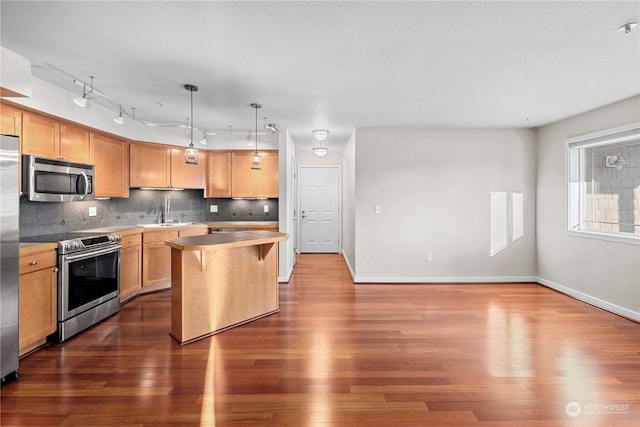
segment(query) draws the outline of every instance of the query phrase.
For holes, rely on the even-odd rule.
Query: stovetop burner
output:
[[[121,238],[119,234],[90,233],[76,232],[69,232],[67,233],[61,233],[33,236],[20,238],[20,243],[58,243],[58,250],[59,254],[64,254],[89,250],[101,247],[105,247],[120,244]]]

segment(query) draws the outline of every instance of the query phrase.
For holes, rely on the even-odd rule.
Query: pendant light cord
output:
[[[255,154],[257,157],[258,153],[257,149],[258,147],[258,139],[257,126],[258,108],[260,108],[256,106],[255,109],[255,139],[256,137],[255,146]]]
[[[190,147],[193,147],[193,122],[194,124],[193,115],[193,90],[190,91],[191,95],[191,139],[190,137],[191,142],[190,143]]]

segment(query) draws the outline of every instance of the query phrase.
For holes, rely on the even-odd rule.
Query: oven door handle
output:
[[[63,260],[68,262],[91,257],[104,255],[121,250],[121,245],[116,245],[118,246],[111,247],[107,250],[100,250],[89,252],[82,252],[81,254],[73,255],[65,255]]]
[[[84,179],[85,183],[85,189],[84,194],[79,198],[83,201],[88,194],[89,188],[89,181],[87,176],[84,171],[81,171],[80,174]]]

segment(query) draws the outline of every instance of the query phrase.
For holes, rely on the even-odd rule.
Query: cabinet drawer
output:
[[[170,239],[177,238],[179,234],[177,230],[175,231],[166,231],[158,232],[144,233],[143,238],[143,243],[163,242]]]
[[[142,234],[140,233],[136,233],[138,234],[134,234],[122,236],[121,245],[123,250],[127,248],[140,245],[142,242]]]
[[[33,254],[26,256],[20,257],[19,262],[19,273],[22,274],[28,273],[40,270],[49,267],[54,267],[56,264],[56,251],[47,251]]]

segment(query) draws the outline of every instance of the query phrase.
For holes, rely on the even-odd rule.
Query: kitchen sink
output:
[[[191,222],[181,222],[179,223],[163,223],[141,224],[136,224],[137,226],[145,228],[159,228],[174,227],[178,227],[192,225],[199,224],[201,223]]]

